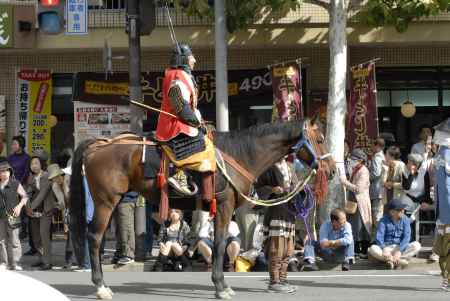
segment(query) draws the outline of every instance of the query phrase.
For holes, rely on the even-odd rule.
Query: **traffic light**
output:
[[[52,35],[61,33],[64,29],[64,14],[65,0],[38,0],[38,18],[39,28],[41,32]]]
[[[155,1],[153,0],[140,0],[139,3],[139,9],[140,27],[140,31],[141,35],[150,35],[150,34],[154,29],[156,25],[156,8]]]

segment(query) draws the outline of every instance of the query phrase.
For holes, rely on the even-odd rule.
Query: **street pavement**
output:
[[[347,301],[358,300],[406,300],[410,301],[417,300],[450,300],[450,292],[443,292],[440,288],[440,278],[435,271],[386,271],[375,270],[367,271],[335,272],[336,271],[317,272],[289,273],[290,283],[298,286],[298,290],[295,294],[283,295],[273,294],[266,291],[268,277],[267,273],[226,273],[226,281],[230,284],[237,294],[233,300],[275,300],[279,298],[286,300],[343,300]],[[105,272],[105,278],[106,282],[114,292],[113,300],[133,301],[142,300],[209,300],[214,299],[214,288],[210,279],[210,273],[202,272],[157,273],[153,272]],[[76,301],[95,299],[95,290],[90,280],[90,273],[84,273],[53,271],[49,272],[33,271],[21,272],[44,282],[60,291],[70,299]]]

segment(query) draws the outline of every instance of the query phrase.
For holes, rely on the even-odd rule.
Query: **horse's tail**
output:
[[[83,163],[83,155],[87,147],[96,140],[86,140],[80,143],[75,152],[72,161],[72,173],[70,181],[70,201],[69,205],[70,219],[70,234],[75,254],[79,265],[80,264],[84,263],[85,248],[86,248],[85,244],[87,236],[86,206],[85,201],[85,193],[83,183],[83,177],[82,173]]]

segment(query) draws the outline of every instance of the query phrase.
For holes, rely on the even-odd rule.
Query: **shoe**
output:
[[[273,283],[269,284],[268,289],[269,292],[278,293],[292,293],[293,291],[293,289],[289,286],[284,285],[279,282],[275,283]]]
[[[288,267],[288,271],[291,272],[299,272],[298,266],[298,262],[296,260],[292,260],[294,261],[289,262]]]
[[[33,264],[32,263],[31,267],[40,267],[45,264],[42,262],[37,262]]]
[[[291,291],[292,292],[298,291],[297,290],[297,286],[293,285],[291,285],[287,280],[283,280],[279,283],[281,283],[281,285],[288,287]]]
[[[437,253],[433,253],[429,256],[429,260],[433,262],[435,262],[439,261],[439,255],[435,254]]]
[[[21,266],[17,265],[11,265],[13,266],[8,266],[8,270],[15,271],[23,271],[23,268]]]
[[[43,264],[40,266],[40,270],[44,271],[51,270],[52,270],[52,265],[50,264]]]
[[[64,270],[68,270],[72,269],[73,264],[71,263],[66,263],[63,267]]]
[[[188,183],[187,178],[183,170],[178,170],[173,176],[168,178],[168,181],[171,186],[176,190],[181,193],[185,195],[191,195],[192,193],[189,187]]]
[[[403,269],[407,267],[409,263],[408,260],[404,259],[400,259],[399,262],[399,267]]]
[[[441,285],[441,289],[445,291],[448,291],[449,287],[448,286],[449,282],[448,279],[443,279]]]
[[[23,255],[26,256],[33,256],[37,254],[38,252],[35,250],[30,249],[30,250],[24,253]]]
[[[7,268],[6,264],[2,263],[1,265],[0,263],[0,273],[2,271],[6,271],[7,269]]]
[[[91,272],[91,268],[78,268],[76,269],[72,270],[75,272]]]
[[[303,271],[319,271],[319,268],[315,262],[312,263],[308,261],[305,261],[300,270]]]
[[[394,268],[395,267],[393,262],[392,261],[388,261],[387,260],[386,265],[389,270],[393,270]]]
[[[134,259],[133,259],[129,257],[123,257],[119,259],[117,263],[121,265],[125,265],[130,264],[135,262]]]
[[[360,253],[359,256],[360,259],[368,259],[368,254]]]
[[[349,271],[350,269],[350,264],[348,262],[344,262],[343,264],[342,262],[341,269],[343,271]]]

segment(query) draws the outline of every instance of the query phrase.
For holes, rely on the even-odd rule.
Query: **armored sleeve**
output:
[[[188,124],[195,127],[199,127],[201,123],[194,111],[190,105],[189,99],[190,97],[189,92],[185,86],[182,82],[177,80],[172,83],[169,89],[168,95],[171,106],[175,112],[178,117],[183,121]]]

